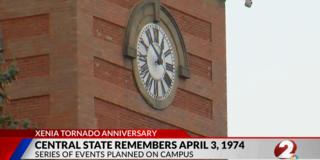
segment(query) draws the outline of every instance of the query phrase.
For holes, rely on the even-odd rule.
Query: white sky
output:
[[[244,6],[244,0],[227,0],[226,4],[227,26],[227,65],[228,71],[227,75],[228,83],[228,128],[229,136],[320,136],[320,0],[253,0],[253,5],[251,9]]]

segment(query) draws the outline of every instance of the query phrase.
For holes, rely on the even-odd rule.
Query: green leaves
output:
[[[0,91],[0,106],[3,107],[7,98],[8,98],[6,94],[2,91]]]
[[[5,86],[11,83],[15,80],[18,73],[18,70],[15,64],[11,64],[5,71],[0,72],[0,106],[2,106],[9,100],[5,90]]]
[[[0,34],[0,129],[4,128],[7,129],[26,129],[30,127],[30,122],[27,120],[18,120],[13,117],[14,116],[5,115],[3,112],[3,108],[9,101],[9,99],[6,93],[5,87],[9,84],[16,80],[16,77],[18,73],[18,69],[15,62],[14,58],[13,61],[8,67],[5,61],[5,56],[3,48],[3,39],[1,31]]]
[[[5,88],[6,86],[7,85],[11,83],[15,80],[18,73],[18,69],[14,61],[13,63],[12,63],[8,66],[7,66],[3,57],[4,57],[3,53],[0,53],[0,101],[0,129],[27,129],[31,127],[29,121],[24,119],[25,120],[18,120],[13,117],[14,116],[5,115],[3,112],[3,108],[9,101]]]
[[[6,115],[0,115],[0,128],[11,129],[26,129],[30,128],[30,122],[27,120],[16,120],[14,117]]]
[[[30,128],[30,121],[28,120],[22,120],[22,121],[21,125],[23,129],[26,129]]]
[[[16,77],[18,73],[18,70],[16,66],[12,64],[7,68],[8,69],[4,72],[0,73],[0,84],[3,85],[3,84],[5,85],[11,83],[12,83],[12,81],[16,80]]]

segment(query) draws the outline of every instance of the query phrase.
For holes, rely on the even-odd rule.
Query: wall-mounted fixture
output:
[[[249,8],[251,7],[253,2],[251,1],[253,0],[246,0],[245,2],[245,6]]]

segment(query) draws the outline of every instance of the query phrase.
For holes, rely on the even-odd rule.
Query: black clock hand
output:
[[[153,49],[156,53],[156,54],[158,57],[159,59],[160,57],[160,56],[156,49],[155,48],[152,42],[151,45]]]
[[[161,48],[160,53],[160,57],[162,57],[164,46],[164,38],[163,36],[160,47]]]
[[[163,62],[163,61],[160,54],[158,52],[154,46],[152,42],[151,45],[154,51],[155,51],[158,58],[159,59],[155,62],[158,63],[160,66]]]

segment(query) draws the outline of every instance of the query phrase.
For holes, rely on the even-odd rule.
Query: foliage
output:
[[[6,115],[2,114],[0,116],[0,128],[5,129],[28,129],[30,126],[30,122],[27,120],[17,120],[15,119],[11,116]]]
[[[15,80],[17,73],[18,75],[18,70],[16,66],[17,65],[12,64],[4,71],[0,70],[0,106],[4,106],[8,101],[9,99],[6,93],[5,89],[6,85],[10,84],[11,83]],[[3,63],[2,65],[4,65]]]
[[[13,117],[9,115],[5,115],[3,112],[3,109],[10,101],[9,97],[8,97],[5,89],[7,85],[11,84],[15,79],[16,81],[16,77],[18,73],[18,69],[16,63],[14,62],[7,66],[3,57],[3,52],[0,51],[0,129],[26,129],[30,127],[30,122],[27,120],[18,120]]]

